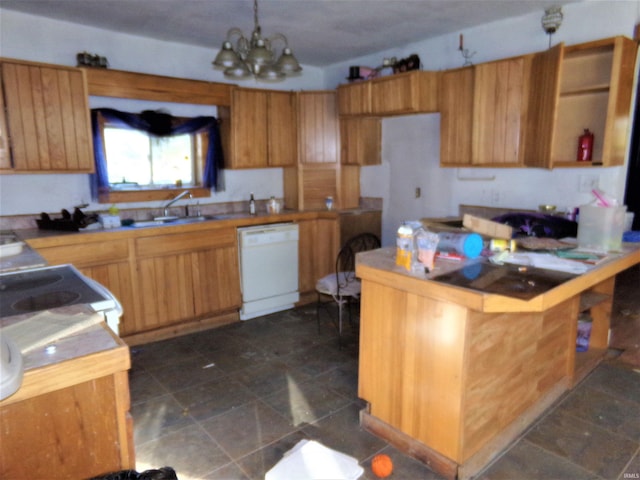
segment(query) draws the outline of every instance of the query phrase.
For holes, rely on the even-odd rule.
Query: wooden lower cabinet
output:
[[[335,267],[335,261],[339,248],[339,225],[337,219],[333,218],[302,221],[298,222],[299,228],[299,287],[302,303],[306,294],[310,300],[315,293],[315,286],[318,279],[334,271]]]
[[[140,316],[136,331],[141,332],[179,323],[196,318],[239,308],[241,304],[236,233],[235,228],[209,230],[141,238],[136,240],[137,259],[136,264],[140,293]]]
[[[129,259],[131,249],[128,239],[106,240],[104,236],[99,236],[93,240],[75,244],[40,246],[38,241],[35,245],[39,254],[51,265],[72,264],[85,275],[101,284],[114,294],[122,306],[124,313],[119,326],[119,335],[124,336],[135,332],[137,313],[136,315],[135,290]]]
[[[40,352],[35,352],[26,368],[21,388],[14,394],[0,401],[0,477],[4,480],[42,479],[83,479],[105,474],[109,472],[136,468],[133,437],[133,422],[129,413],[130,405],[128,373],[130,366],[129,350],[122,340],[114,337],[106,326],[95,326],[89,334],[67,338],[66,342],[58,343],[58,351],[67,352],[57,360],[55,352],[43,365]],[[75,357],[72,351],[83,352]],[[74,341],[83,345],[73,345]]]
[[[48,236],[27,241],[50,265],[72,264],[85,275],[108,288],[121,302],[124,312],[119,327],[119,335],[132,345],[217,326],[238,320],[238,311],[242,304],[236,226],[248,226],[252,222],[220,226],[201,224],[184,227],[163,227],[70,235]],[[299,226],[299,289],[305,304],[304,294],[315,293],[316,280],[333,271],[340,240],[340,230],[337,212],[318,212],[262,219],[264,223],[295,221]]]

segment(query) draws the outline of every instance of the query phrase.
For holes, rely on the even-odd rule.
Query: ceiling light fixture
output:
[[[249,40],[243,33],[242,30],[235,27],[228,30],[226,39],[223,43],[222,47],[212,63],[215,67],[223,69],[226,77],[239,80],[253,76],[257,79],[265,81],[281,81],[287,76],[298,75],[303,70],[289,47],[286,36],[281,33],[276,33],[270,37],[264,39],[258,20],[258,1],[254,0],[254,29]],[[273,43],[279,40],[284,41],[284,47],[281,55],[276,61],[276,55],[273,48]],[[238,37],[234,47],[231,39]]]
[[[551,38],[554,33],[558,30],[561,24],[563,19],[563,15],[561,7],[556,6],[545,9],[544,15],[541,20],[542,27],[549,36],[549,49],[551,46]]]

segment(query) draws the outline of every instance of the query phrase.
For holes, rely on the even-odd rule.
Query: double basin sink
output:
[[[222,220],[236,218],[242,218],[247,215],[243,213],[232,213],[230,214],[225,214],[207,215],[183,217],[173,216],[168,216],[156,217],[152,220],[142,221],[136,221],[130,226],[139,228],[166,225],[176,225],[196,223],[213,220]]]

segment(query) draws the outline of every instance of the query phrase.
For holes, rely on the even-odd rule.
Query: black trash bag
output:
[[[577,237],[578,223],[559,216],[549,215],[538,213],[508,213],[496,217],[492,219],[493,221],[513,227],[513,237],[533,236],[558,239],[568,237]]]
[[[101,476],[93,477],[88,480],[179,480],[174,469],[170,467],[163,467],[159,469],[153,469],[140,472],[133,470],[124,470],[110,473]]]

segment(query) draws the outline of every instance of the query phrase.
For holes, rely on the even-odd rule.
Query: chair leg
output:
[[[320,321],[321,296],[319,292],[317,295],[316,313],[318,334],[322,333],[321,332]]]

